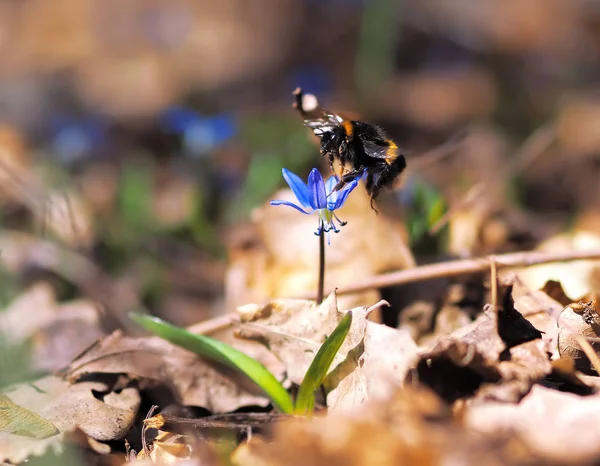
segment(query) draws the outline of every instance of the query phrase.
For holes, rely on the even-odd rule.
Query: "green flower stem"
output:
[[[324,294],[324,286],[325,264],[325,234],[322,230],[319,236],[319,273],[317,295],[316,300],[317,306],[323,302]]]

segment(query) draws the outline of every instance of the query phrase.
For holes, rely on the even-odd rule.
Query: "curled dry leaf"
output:
[[[523,318],[517,310],[510,307],[510,300],[504,300],[504,304],[510,312],[487,310],[477,320],[446,337],[439,338],[432,348],[421,352],[415,371],[408,374],[409,381],[417,381],[431,388],[449,403],[459,399],[472,398],[480,402],[491,399],[506,401],[517,401],[530,390],[531,386],[551,372],[551,364],[545,349],[545,343],[539,338],[530,339],[536,336],[529,325],[524,324]],[[516,328],[508,334],[510,338],[506,339],[506,330],[510,324],[519,321],[525,330],[523,333]],[[499,335],[499,327],[504,329]]]
[[[319,241],[313,234],[318,224],[314,216],[302,215],[293,209],[265,205],[253,213],[254,223],[246,238],[234,240],[230,248],[231,264],[226,276],[226,297],[231,308],[250,302],[264,302],[275,297],[294,297],[317,289],[319,251]],[[358,186],[338,213],[341,219],[348,222],[339,234],[331,234],[331,245],[326,247],[325,289],[330,289],[354,283],[358,279],[388,271],[413,267],[416,263],[406,243],[407,234],[402,222],[374,213],[369,206],[369,199],[363,187]],[[340,297],[340,306],[346,309],[375,302],[381,298],[375,290],[362,293]],[[275,199],[294,200],[290,189],[273,194]]]
[[[358,412],[367,401],[385,398],[402,383],[408,370],[414,364],[417,353],[417,346],[408,331],[394,329],[366,320],[377,305],[372,308],[353,308],[353,321],[349,332],[324,382],[325,390],[330,392],[327,399],[330,412]],[[290,380],[297,384],[301,383],[310,364],[320,346],[337,325],[345,313],[338,311],[335,294],[331,294],[325,302],[318,307],[312,301],[292,300],[275,300],[262,307],[242,308],[242,321],[237,332],[238,336],[263,342],[284,364]]]
[[[558,332],[557,319],[563,308],[561,304],[549,296],[546,292],[539,290],[532,290],[518,279],[511,278],[514,284],[512,294],[515,303],[514,305],[522,314],[534,327],[542,332],[542,339],[546,346],[546,351],[553,355],[552,359],[558,357],[557,351],[558,345]]]
[[[265,345],[284,364],[287,376],[293,383],[300,384],[311,362],[322,344],[340,322],[345,313],[338,311],[336,295],[332,293],[322,304],[317,306],[313,301],[301,300],[274,300],[263,306],[251,305],[240,308],[241,320],[239,327],[235,330],[235,335],[240,338],[257,341]],[[348,352],[363,336],[366,323],[367,308],[353,309],[353,321],[348,335],[332,365],[333,368],[342,361]]]
[[[144,338],[132,338],[124,336],[118,331],[99,341],[72,363],[65,372],[71,381],[78,380],[88,374],[126,374],[133,378],[145,379],[153,384],[160,383],[170,386],[174,391],[179,404],[203,407],[213,412],[228,412],[246,406],[253,405],[268,406],[268,400],[242,377],[229,370],[210,364],[196,355],[156,337]],[[281,379],[281,368],[271,355],[261,353],[251,355],[257,358]],[[248,347],[243,346],[239,349],[248,351]]]
[[[64,438],[65,433],[80,429],[88,436],[98,441],[109,441],[123,438],[133,424],[141,400],[137,389],[125,388],[118,393],[114,392],[103,382],[80,382],[72,385],[56,377],[50,376],[31,383],[10,387],[3,392],[12,402],[42,417],[55,425],[61,434],[42,439],[20,436],[5,432],[0,433],[0,461],[10,461],[14,463],[20,463],[30,456],[42,454],[50,448],[60,450],[60,443]]]

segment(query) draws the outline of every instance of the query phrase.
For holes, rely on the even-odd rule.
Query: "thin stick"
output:
[[[490,260],[486,258],[473,258],[432,264],[370,277],[361,282],[337,288],[337,295],[353,293],[367,290],[441,278],[487,272],[490,267]],[[494,257],[498,268],[515,267],[522,267],[554,262],[595,259],[600,259],[600,249],[592,249],[583,251],[551,252],[521,252],[498,255]],[[295,297],[303,299],[310,299],[310,295],[305,294]]]
[[[325,234],[322,230],[319,236],[319,270],[318,285],[316,301],[317,305],[321,304],[323,300],[324,294],[324,286],[325,264]]]
[[[469,259],[443,262],[370,277],[361,282],[344,287],[340,287],[335,290],[338,295],[348,294],[373,289],[447,277],[486,272],[490,269],[490,260],[486,258]],[[566,261],[600,259],[600,249],[583,251],[574,251],[558,253],[530,252],[520,252],[493,256],[497,268],[508,267],[522,267],[554,262],[568,262]],[[198,323],[193,328],[195,333],[209,334],[226,328],[239,319],[239,313],[233,312]],[[299,299],[311,299],[314,294],[306,294],[294,296]],[[600,338],[596,339],[588,338],[591,342],[600,342]]]
[[[491,282],[491,296],[493,308],[494,311],[497,312],[499,308],[498,305],[498,279],[497,264],[495,259],[493,256],[489,258],[490,262]]]
[[[581,335],[576,335],[575,338],[577,342],[580,346],[582,350],[594,367],[597,373],[600,374],[600,360],[596,352],[592,346],[587,340],[586,338]]]
[[[146,422],[144,422],[142,426],[141,437],[142,444],[144,455],[146,459],[150,458],[150,451],[146,439],[146,432],[148,427]],[[152,405],[145,418],[145,421],[151,419],[153,414],[159,406],[156,405]]]

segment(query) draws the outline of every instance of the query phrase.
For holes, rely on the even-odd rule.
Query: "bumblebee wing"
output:
[[[307,119],[304,121],[304,125],[312,129],[315,135],[321,137],[324,133],[332,131],[336,127],[338,127],[343,120],[338,115],[331,113],[323,112],[323,116],[318,118],[311,119]]]
[[[396,155],[400,152],[396,145],[387,144],[383,145],[368,141],[362,140],[363,147],[366,154],[371,157],[381,159],[386,159],[390,157],[390,155]]]

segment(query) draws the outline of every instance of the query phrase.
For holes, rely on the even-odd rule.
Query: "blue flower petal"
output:
[[[302,206],[306,208],[310,208],[312,207],[309,200],[309,190],[307,186],[302,179],[290,171],[285,168],[282,169],[282,174],[287,183]]]
[[[308,183],[308,193],[310,206],[315,210],[327,208],[327,200],[325,188],[325,184],[322,176],[318,169],[313,168],[309,174]]]
[[[270,205],[276,206],[281,205],[292,207],[297,210],[307,215],[309,215],[313,213],[312,208],[311,211],[306,211],[299,206],[291,202],[283,200],[272,200],[274,201],[270,201]]]
[[[333,211],[338,209],[342,207],[351,191],[358,185],[359,178],[355,178],[352,182],[348,183],[342,190],[338,191],[338,195],[335,199],[331,199],[328,204],[328,209]]]
[[[330,176],[325,182],[325,187],[328,198],[331,200],[332,197],[337,197],[337,191],[333,193],[333,188],[335,187],[339,180],[334,176]]]

